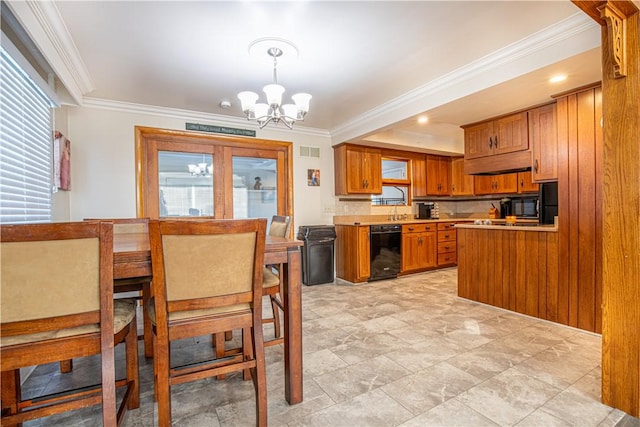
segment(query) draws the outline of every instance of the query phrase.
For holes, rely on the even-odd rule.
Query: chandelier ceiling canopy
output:
[[[278,39],[260,39],[250,45],[250,50],[263,46],[267,47],[266,52],[269,57],[273,58],[273,83],[267,85],[263,87],[267,102],[263,103],[257,102],[260,96],[256,93],[251,91],[245,91],[241,92],[237,95],[241,102],[242,111],[246,114],[248,120],[256,120],[261,130],[271,121],[275,124],[282,123],[290,129],[292,129],[295,122],[299,120],[302,121],[308,112],[311,95],[306,93],[297,93],[292,96],[293,103],[282,104],[282,96],[285,90],[283,86],[279,85],[277,79],[277,59],[282,56],[286,47],[291,48],[297,53],[297,49],[290,42]]]

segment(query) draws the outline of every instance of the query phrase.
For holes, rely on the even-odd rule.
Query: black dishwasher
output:
[[[369,281],[393,278],[397,277],[401,267],[401,225],[372,225],[370,228],[370,276]]]

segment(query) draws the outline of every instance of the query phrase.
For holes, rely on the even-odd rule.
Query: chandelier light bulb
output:
[[[283,50],[278,47],[272,46],[267,49],[267,54],[273,58],[273,83],[264,86],[263,90],[266,96],[266,103],[257,103],[259,95],[251,91],[246,91],[240,92],[237,96],[241,102],[241,107],[248,120],[256,120],[261,130],[270,122],[279,123],[283,123],[291,130],[296,120],[303,120],[308,112],[311,95],[306,93],[297,93],[291,97],[295,105],[290,103],[282,105],[282,98],[285,88],[277,83],[277,58],[283,55]],[[291,46],[295,47],[291,43],[287,43]]]

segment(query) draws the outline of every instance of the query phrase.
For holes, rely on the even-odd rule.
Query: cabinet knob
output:
[[[497,148],[498,146],[498,137],[496,134],[494,141],[494,147]]]
[[[534,172],[536,172],[537,174],[538,170],[538,159],[535,159],[534,166]]]
[[[493,142],[492,137],[489,137],[489,148],[491,149],[493,145]]]

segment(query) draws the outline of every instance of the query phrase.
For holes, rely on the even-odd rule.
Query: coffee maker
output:
[[[417,218],[420,219],[433,219],[436,217],[435,212],[435,203],[433,202],[425,202],[421,203],[418,203],[418,214]]]
[[[508,216],[512,215],[512,208],[511,199],[509,198],[504,198],[500,200],[500,216],[501,218],[505,218]]]

